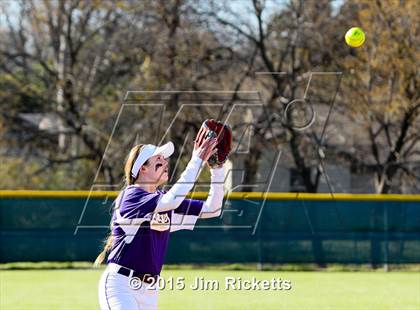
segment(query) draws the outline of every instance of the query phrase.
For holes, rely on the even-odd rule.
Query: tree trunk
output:
[[[254,191],[257,179],[257,174],[259,166],[259,160],[261,156],[262,153],[258,147],[252,147],[254,148],[250,148],[250,152],[247,156],[244,161],[244,178],[243,182],[244,186],[243,186],[241,191],[250,192]]]
[[[302,136],[294,130],[290,130],[291,134],[291,138],[289,143],[291,150],[292,155],[297,169],[301,177],[306,190],[306,192],[313,193],[317,192],[318,186],[317,182],[313,182],[312,179],[311,167],[307,167],[304,156],[302,156],[300,149],[301,142]]]
[[[64,31],[65,27],[66,19],[64,16],[61,25],[57,25],[59,33],[59,43],[58,54],[56,58],[56,64],[58,75],[56,101],[57,99],[57,111],[59,115],[63,115],[65,113],[64,100],[64,92],[66,69],[66,55],[67,43]],[[60,154],[63,154],[65,150],[65,145],[64,122],[61,116],[58,119],[58,149]],[[60,4],[60,13],[64,13],[65,5],[63,0]]]

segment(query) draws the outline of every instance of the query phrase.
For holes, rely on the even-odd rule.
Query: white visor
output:
[[[154,145],[149,144],[145,145],[141,148],[140,152],[134,164],[133,165],[131,172],[133,178],[137,178],[139,171],[141,167],[147,160],[153,156],[160,155],[164,156],[166,158],[170,157],[173,154],[174,150],[174,145],[171,141],[159,147]]]

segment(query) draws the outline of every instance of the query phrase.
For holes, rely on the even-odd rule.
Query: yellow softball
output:
[[[345,40],[348,45],[352,47],[359,47],[364,43],[365,39],[365,34],[361,28],[357,27],[352,27],[354,28],[350,28],[345,35]]]

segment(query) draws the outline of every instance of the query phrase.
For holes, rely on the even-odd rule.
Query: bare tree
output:
[[[18,127],[20,123],[16,121],[17,113],[28,111],[53,114],[58,120],[58,139],[56,147],[50,143],[47,147],[36,147],[37,154],[47,162],[43,170],[57,164],[70,163],[81,160],[94,160],[97,164],[101,161],[104,149],[113,119],[101,113],[100,108],[112,111],[119,105],[130,78],[136,73],[136,67],[142,64],[145,58],[145,43],[138,28],[131,18],[138,8],[127,2],[57,1],[20,1],[13,6],[18,12],[12,12],[6,1],[0,6],[6,22],[3,28],[0,53],[3,60],[0,68],[8,78],[4,83],[12,89],[2,97],[4,102],[16,96],[18,104],[13,111],[4,105],[1,110],[10,127]],[[115,180],[111,165],[105,160],[101,168],[105,181],[113,184]],[[66,136],[65,128],[81,143],[80,152],[74,153],[74,146]],[[28,134],[28,139],[20,143],[33,144],[43,136]],[[27,107],[28,102],[32,102],[33,110]]]
[[[403,192],[402,182],[411,180],[410,184],[418,189],[420,156],[420,81],[418,69],[419,59],[420,33],[418,24],[420,8],[418,1],[395,2],[391,1],[356,1],[349,7],[343,7],[343,20],[347,14],[355,14],[361,26],[367,33],[367,40],[364,46],[353,55],[344,59],[343,66],[351,75],[345,80],[343,93],[349,115],[364,129],[362,141],[367,143],[358,143],[352,152],[344,149],[340,150],[339,155],[352,163],[355,169],[368,171],[374,174],[377,193]]]
[[[193,1],[108,1],[102,2],[80,1],[21,1],[13,6],[18,11],[11,11],[7,3],[2,3],[2,11],[5,17],[1,33],[0,56],[2,60],[0,68],[5,78],[0,80],[4,89],[11,89],[1,95],[2,102],[14,102],[13,108],[2,105],[1,110],[7,131],[24,132],[23,140],[15,139],[4,143],[31,146],[27,151],[42,159],[44,165],[34,173],[53,171],[53,167],[94,161],[94,165],[89,165],[90,174],[88,178],[84,177],[84,183],[75,185],[85,187],[91,184],[96,166],[100,166],[100,173],[97,182],[115,184],[121,180],[121,161],[137,136],[137,142],[150,143],[149,137],[154,136],[158,119],[156,111],[134,107],[133,113],[121,113],[119,123],[114,127],[121,103],[127,90],[160,91],[164,90],[181,91],[219,90],[222,79],[228,89],[239,88],[247,71],[249,59],[247,55],[240,57],[232,51],[231,47],[223,42],[208,25]],[[196,133],[203,119],[218,112],[203,106],[180,116],[171,129],[169,138],[181,147],[188,133]],[[50,135],[24,127],[17,116],[26,112],[51,113],[58,119],[58,136]],[[164,124],[169,124],[183,102],[179,93],[174,92],[170,97],[160,100],[165,101],[168,113],[164,115]],[[70,137],[75,137],[79,145],[75,148]],[[74,174],[81,174],[77,169],[70,169]],[[180,155],[177,150],[174,160]],[[17,136],[5,134],[8,138]]]
[[[242,19],[239,12],[230,10],[229,18],[225,17],[230,8],[214,9],[208,14],[230,31],[243,38],[258,51],[258,59],[253,67],[254,71],[263,74],[254,76],[259,82],[265,96],[265,112],[258,115],[254,123],[254,136],[249,154],[245,160],[245,183],[254,185],[263,149],[268,149],[272,145],[287,144],[291,151],[291,156],[307,192],[317,192],[323,169],[319,161],[317,148],[322,147],[321,131],[311,128],[305,131],[298,130],[292,121],[293,115],[291,110],[286,112],[287,116],[285,121],[284,114],[287,105],[295,100],[303,98],[305,86],[310,76],[310,71],[315,71],[319,68],[324,69],[331,65],[332,51],[327,48],[329,38],[328,34],[331,30],[331,1],[306,2],[302,1],[294,1],[282,2],[267,9],[267,1],[252,0],[247,18],[252,14],[254,23]],[[319,37],[313,35],[313,29],[320,33],[324,33],[326,38],[321,42]],[[329,100],[320,100],[320,104],[330,104]],[[252,187],[246,187],[245,190],[252,190]],[[273,7],[279,8],[274,11]]]
[[[168,138],[178,146],[172,158],[173,178],[178,177],[180,167],[174,164],[176,160],[184,155],[180,153],[188,134],[191,141],[204,120],[209,117],[222,117],[222,109],[216,109],[203,103],[222,103],[227,100],[220,101],[220,94],[212,91],[239,89],[244,82],[244,76],[249,75],[249,63],[254,59],[247,54],[238,54],[232,48],[230,41],[224,41],[220,33],[220,29],[214,29],[208,23],[207,17],[201,8],[202,4],[191,1],[174,0],[176,1],[157,1],[149,3],[147,10],[154,20],[150,24],[150,29],[155,35],[153,43],[148,46],[150,57],[150,63],[147,69],[147,74],[138,83],[147,84],[147,90],[156,90],[171,91],[172,93],[163,100],[167,107],[163,123],[169,125],[177,114],[178,118],[171,126]],[[194,109],[190,109],[186,112],[178,114],[180,108],[183,103],[203,104]],[[192,143],[185,145],[187,152],[191,151]],[[204,96],[200,96],[199,92],[209,92]],[[185,94],[184,91],[198,92],[196,93]]]

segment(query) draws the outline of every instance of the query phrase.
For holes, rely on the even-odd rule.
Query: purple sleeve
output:
[[[178,214],[189,215],[199,216],[201,212],[204,202],[205,201],[190,199],[184,199],[180,206],[173,211]]]
[[[128,188],[123,194],[121,201],[120,208],[120,214],[125,218],[141,218],[145,217],[148,213],[153,213],[158,203],[162,193],[157,192],[155,193],[150,193],[134,188]]]

